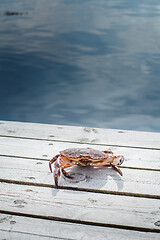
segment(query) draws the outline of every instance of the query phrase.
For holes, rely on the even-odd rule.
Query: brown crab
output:
[[[49,167],[52,173],[52,169],[51,165],[55,162],[54,167],[54,178],[56,187],[58,188],[58,181],[60,176],[60,172],[62,172],[64,176],[70,178],[74,178],[68,174],[65,170],[65,168],[68,168],[74,165],[85,166],[101,167],[102,166],[110,166],[115,170],[122,176],[122,171],[117,167],[115,166],[122,164],[124,160],[123,156],[113,156],[113,152],[111,151],[102,151],[89,148],[71,148],[64,150],[52,158],[49,162]]]

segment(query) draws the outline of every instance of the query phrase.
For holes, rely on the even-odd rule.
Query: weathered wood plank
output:
[[[160,181],[160,171],[152,171],[131,169],[123,168],[123,177],[119,176],[119,174],[110,168],[101,168],[81,167],[77,166],[70,168],[70,174],[74,174],[74,179],[64,178],[62,174],[59,181],[59,186],[64,186],[76,188],[98,190],[109,191],[117,193],[126,194],[130,194],[134,195],[138,194],[143,196],[145,195],[155,197],[160,197],[160,187],[159,189]],[[23,182],[27,182],[41,184],[54,185],[53,174],[51,174],[49,170],[48,161],[16,158],[4,157],[0,156],[0,178],[4,180],[18,181]]]
[[[46,240],[53,239],[74,239],[79,240],[83,239],[84,240],[96,239],[107,240],[105,239],[111,240],[115,239],[116,240],[127,239],[136,240],[134,239],[140,240],[148,238],[149,239],[158,239],[159,235],[158,233],[144,232],[134,231],[130,230],[120,229],[106,227],[94,226],[82,224],[76,224],[65,222],[47,220],[27,217],[17,216],[5,214],[0,214],[0,233],[1,239],[24,239],[29,240],[27,239],[35,240],[48,239]]]
[[[37,140],[2,137],[0,137],[0,155],[4,155],[29,158],[41,159],[45,159],[49,160],[61,150],[72,147],[82,147],[82,145],[81,144],[73,143],[59,142],[41,141]],[[83,147],[94,147],[95,149],[104,150],[108,149],[113,151],[115,155],[122,155],[126,158],[122,166],[129,167],[141,168],[152,169],[160,169],[160,150],[141,149],[118,147],[95,146],[90,144],[84,144]]]
[[[153,148],[160,149],[160,133],[145,132],[137,131],[116,130],[114,129],[91,128],[85,127],[64,126],[45,124],[13,122],[1,121],[0,124],[0,135],[5,136],[9,136],[29,138],[33,138],[51,140],[70,141],[82,143],[101,144],[120,146],[130,146],[134,147]]]
[[[12,239],[17,240],[29,240],[27,239],[34,240],[43,240],[41,239],[45,240],[43,239],[47,240],[54,239],[54,240],[56,239],[57,240],[57,238],[55,237],[52,238],[51,236],[47,237],[49,236],[43,236],[39,235],[31,234],[20,232],[15,232],[11,230],[11,231],[0,230],[0,235],[2,240]],[[61,240],[66,238],[59,238]]]
[[[160,227],[156,224],[160,217],[159,200],[155,199],[132,197],[107,194],[92,193],[86,192],[78,192],[70,190],[63,190],[51,188],[13,184],[1,183],[0,186],[0,202],[3,203],[0,210],[9,211],[21,214],[27,214],[44,216],[47,218],[51,218],[69,219],[73,221],[76,221],[107,225],[122,226],[128,228],[143,229],[159,231]]]

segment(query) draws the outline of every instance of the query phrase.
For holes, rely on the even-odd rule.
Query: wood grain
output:
[[[93,128],[85,127],[63,126],[57,125],[30,123],[13,122],[1,121],[0,124],[0,135],[5,136],[10,136],[26,138],[32,138],[50,140],[68,141],[81,143],[100,144],[119,146],[142,147],[140,148],[160,149],[160,133],[145,132],[135,131],[131,131],[112,129]]]
[[[0,229],[0,236],[4,239],[97,239],[159,239],[160,227],[160,208],[159,204],[160,192],[160,133],[151,133],[131,131],[78,127],[28,123],[10,122],[1,121],[0,124]],[[113,151],[115,155],[124,155],[125,160],[121,168],[124,177],[119,176],[115,171],[108,167],[101,168],[81,167],[75,166],[67,170],[74,176],[74,179],[67,179],[61,175],[59,182],[60,189],[54,188],[53,174],[50,173],[48,165],[49,160],[61,150],[72,147],[89,147],[101,150],[109,150]]]
[[[14,156],[18,157],[29,158],[49,160],[61,150],[72,147],[82,147],[82,145],[80,144],[75,143],[57,142],[53,142],[41,140],[25,139],[16,138],[0,137],[0,155]],[[125,160],[122,166],[129,167],[139,168],[154,169],[159,169],[160,171],[160,151],[158,150],[142,149],[128,148],[122,147],[96,146],[89,144],[84,144],[83,147],[89,147],[101,150],[108,150],[108,149],[113,151],[115,155],[123,155],[125,159]]]
[[[107,191],[122,194],[137,195],[149,197],[155,197],[160,198],[160,171],[151,171],[132,169],[123,168],[123,177],[119,176],[119,174],[110,168],[106,167],[100,168],[84,167],[80,167],[76,166],[69,169],[70,174],[74,176],[74,180],[66,178],[61,175],[59,182],[59,186],[66,187],[70,187],[80,189],[98,191]],[[53,175],[50,171],[48,161],[27,159],[19,158],[8,157],[4,157],[0,156],[0,178],[4,180],[17,181],[22,182],[26,182],[35,184],[54,185]]]
[[[49,218],[54,220],[54,218],[78,222],[85,222],[110,226],[110,225],[120,227],[133,228],[138,230],[141,229],[152,231],[160,231],[160,227],[156,223],[160,217],[159,200],[154,199],[141,198],[106,194],[83,192],[78,192],[70,190],[65,190],[33,186],[20,185],[16,184],[0,183],[0,202],[3,203],[0,210],[14,212],[20,214],[29,214]]]
[[[129,239],[133,240],[137,239],[138,240],[147,239],[145,238],[152,239],[158,239],[159,235],[158,233],[148,233],[136,231],[121,229],[106,227],[95,226],[80,224],[76,224],[65,222],[56,221],[25,217],[21,216],[17,216],[5,214],[0,214],[0,233],[1,239],[22,239],[26,240],[30,239],[37,240],[45,239],[47,240],[52,239],[73,240],[91,240],[89,239],[114,240],[112,239],[119,240],[123,239],[125,240]]]

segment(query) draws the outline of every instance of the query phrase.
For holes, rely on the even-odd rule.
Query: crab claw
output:
[[[112,164],[116,166],[119,165],[121,165],[124,161],[124,157],[122,156],[114,156],[113,159]]]
[[[115,165],[111,164],[111,167],[116,171],[122,176],[123,174],[121,170],[117,167]]]
[[[122,156],[114,156],[113,159],[112,163],[110,163],[111,167],[115,170],[122,176],[123,174],[121,170],[116,166],[118,166],[122,164],[124,160],[124,157]]]

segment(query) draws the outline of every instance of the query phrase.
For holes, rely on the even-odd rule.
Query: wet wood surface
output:
[[[159,239],[160,233],[160,140],[160,133],[150,133],[118,130],[76,127],[26,123],[10,122],[0,121],[0,128],[0,236],[4,239],[95,239],[101,238],[102,239]],[[49,170],[48,164],[50,159],[60,151],[71,147],[89,147],[101,150],[109,150],[113,151],[115,155],[124,155],[126,161],[120,166],[123,173],[123,177],[109,167],[98,168],[74,166],[68,170],[75,179],[67,179],[61,175],[59,182],[59,189],[56,190],[53,179],[53,175]]]

